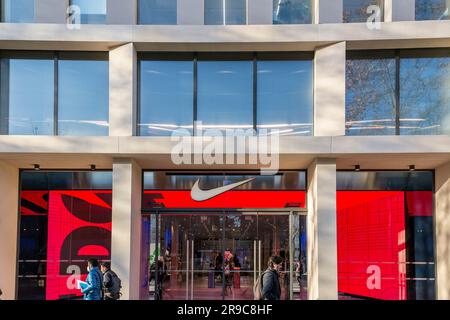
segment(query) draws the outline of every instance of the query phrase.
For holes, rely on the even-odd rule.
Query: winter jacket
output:
[[[101,300],[102,298],[102,277],[103,279],[101,272],[98,267],[93,267],[90,271],[86,279],[88,286],[81,290],[84,295],[84,300]]]

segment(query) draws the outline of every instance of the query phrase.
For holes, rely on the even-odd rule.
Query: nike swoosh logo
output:
[[[203,190],[199,188],[199,183],[200,179],[197,180],[193,186],[191,190],[191,198],[194,200],[199,202],[211,199],[221,194],[231,190],[249,182],[255,179],[256,178],[251,178],[242,181],[227,185],[218,188],[207,190]]]

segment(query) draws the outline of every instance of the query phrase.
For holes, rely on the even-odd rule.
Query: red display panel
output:
[[[338,274],[338,291],[347,294],[378,299],[391,300],[405,300],[407,296],[406,275],[405,212],[405,194],[401,191],[337,191]]]
[[[280,208],[305,208],[306,204],[306,191],[290,191],[286,190],[268,191],[234,190],[226,192],[220,195],[208,200],[200,202],[196,201],[191,198],[190,190],[145,190],[143,197],[143,209],[165,208],[170,209],[192,209],[241,208],[261,208],[259,209],[269,208],[273,209]]]
[[[111,211],[112,195],[111,191],[49,191],[48,222],[47,264],[46,299],[50,300],[76,297],[82,294],[76,287],[76,279],[84,280],[86,276],[86,259],[95,258],[103,260],[110,260],[111,236]]]
[[[20,211],[21,215],[34,216],[40,216],[47,215],[48,209],[48,197],[49,191],[21,191],[21,204]]]

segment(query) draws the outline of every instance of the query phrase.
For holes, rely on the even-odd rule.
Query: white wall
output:
[[[113,166],[113,190],[112,213],[112,233],[111,256],[111,266],[122,280],[122,300],[138,300],[140,291],[140,265],[142,252],[141,251],[141,205],[142,183],[142,171],[138,164],[133,160],[129,159],[115,159]]]
[[[316,158],[308,168],[307,174],[308,178],[307,193],[308,212],[307,217],[307,253],[308,287],[307,292],[309,300],[333,300],[337,299],[337,248],[336,203],[336,159]]]
[[[0,161],[0,192],[1,196],[0,209],[0,287],[3,292],[2,299],[9,300],[15,299],[16,293],[16,277],[17,255],[18,231],[18,215],[19,173],[19,169],[4,162]]]

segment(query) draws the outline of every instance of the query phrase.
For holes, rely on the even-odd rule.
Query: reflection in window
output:
[[[81,16],[80,16],[82,24],[106,24],[107,9],[107,5],[106,0],[71,0],[69,4],[77,6],[80,8],[80,12]]]
[[[390,134],[413,135],[434,135],[450,133],[450,53],[446,50],[404,50],[396,54],[388,52],[382,53],[359,53],[350,53],[347,61],[346,82],[346,115],[347,135],[386,135]]]
[[[59,80],[58,91],[58,135],[85,136],[104,136],[108,135],[109,121],[109,95],[108,60],[84,60],[60,59],[58,67],[58,76]]]
[[[384,0],[344,0],[343,15],[343,21],[346,23],[366,22],[374,13],[371,9],[369,12],[371,13],[367,13],[369,6],[378,6],[380,9],[380,21],[384,21]]]
[[[313,94],[312,83],[312,61],[286,61],[258,61],[258,92],[257,99],[258,103],[257,116],[257,128],[270,130],[273,129],[278,129],[281,135],[312,135],[312,116],[313,105],[312,98]]]
[[[415,135],[450,134],[450,56],[445,57],[405,57],[401,59],[400,71],[400,134],[405,135]]]
[[[193,100],[194,90],[193,61],[150,61],[142,60],[140,63],[140,116],[139,131],[141,136],[152,135],[162,136],[171,135],[173,131],[182,128],[188,130],[192,133],[193,119]]]
[[[1,21],[11,23],[33,23],[35,18],[35,6],[34,4],[35,0],[1,0]]]
[[[415,8],[416,20],[450,20],[450,15],[449,11],[450,9],[450,0],[415,0]]]
[[[312,13],[311,0],[273,0],[273,24],[308,24],[312,23]]]
[[[6,57],[1,59],[0,74],[1,83],[0,100],[0,134],[19,135],[53,135],[54,103],[54,63],[51,57],[47,59],[38,59],[26,58],[20,59]]]
[[[242,25],[247,23],[247,0],[205,0],[204,9],[204,17],[205,25]]]
[[[139,10],[138,8],[139,16],[139,24],[160,25],[177,25],[177,0],[139,0]]]
[[[383,58],[376,57],[376,58],[347,59],[346,74],[346,135],[392,135],[396,133],[395,101],[395,59],[387,57]]]
[[[253,65],[252,61],[198,61],[198,121],[202,121],[203,129],[253,129]]]

